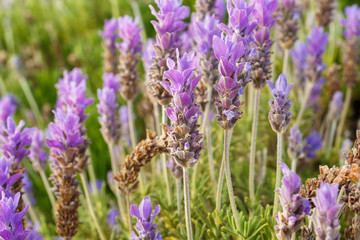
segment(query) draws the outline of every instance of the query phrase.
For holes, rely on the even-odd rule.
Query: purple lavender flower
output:
[[[70,111],[65,114],[60,108],[54,111],[55,118],[53,123],[49,123],[49,137],[46,141],[47,145],[51,148],[51,152],[53,156],[63,156],[66,150],[70,148],[75,148],[79,146],[79,145],[83,143],[83,138],[82,138],[79,126],[80,124],[80,120],[78,116],[74,114]]]
[[[317,157],[316,152],[320,150],[322,147],[322,139],[320,135],[315,131],[312,131],[305,139],[305,144],[304,149],[303,149],[305,154],[309,159],[313,159]]]
[[[269,86],[272,95],[274,99],[270,99],[269,102],[271,109],[269,112],[268,116],[272,129],[277,133],[281,134],[285,132],[290,122],[292,113],[290,111],[291,105],[292,107],[291,101],[288,97],[293,84],[288,85],[286,77],[283,73],[278,78],[274,86],[272,82],[268,81]]]
[[[85,113],[85,108],[93,103],[93,99],[87,99],[85,93],[87,76],[83,74],[81,69],[75,68],[70,72],[64,71],[64,77],[60,79],[56,86],[58,93],[58,98],[57,107],[61,109],[65,112],[70,111],[78,116],[80,120],[80,124],[83,125],[88,116]]]
[[[109,144],[111,143],[114,144],[118,143],[120,136],[120,124],[119,117],[117,113],[118,106],[117,101],[116,93],[112,88],[106,87],[102,89],[98,89],[99,104],[97,105],[99,114],[100,114],[99,121],[101,125],[101,132],[106,142]]]
[[[296,86],[303,90],[305,86],[306,80],[304,72],[306,67],[306,59],[307,55],[306,51],[307,47],[305,43],[301,42],[297,42],[296,41],[294,49],[291,51],[292,61],[293,59],[295,78],[295,82]]]
[[[22,179],[23,187],[25,191],[25,193],[28,197],[31,205],[35,205],[36,204],[36,200],[34,194],[32,190],[32,183],[27,173],[28,172],[25,172]]]
[[[337,212],[341,205],[337,204],[338,190],[339,186],[337,183],[331,185],[326,182],[322,182],[320,188],[316,192],[316,198],[312,199],[316,208],[316,214],[314,217],[315,232],[317,236],[317,239],[322,240],[337,240],[341,238],[339,233],[340,229],[340,225],[337,216]]]
[[[0,201],[0,237],[5,240],[14,240],[12,239],[20,240],[24,240],[29,238],[27,237],[31,234],[31,230],[23,230],[22,220],[28,209],[28,204],[21,212],[15,213],[18,206],[20,198],[20,193],[16,193],[14,197],[6,197],[5,192],[1,192],[2,197]]]
[[[141,33],[142,29],[138,27],[139,22],[137,17],[134,21],[131,17],[130,17],[126,15],[126,16],[118,18],[119,38],[121,39],[121,43],[116,46],[121,50],[119,51],[121,51],[125,53],[127,52],[131,52],[136,55],[140,53],[142,48],[141,43]]]
[[[166,166],[170,169],[171,172],[174,177],[174,178],[179,179],[181,179],[183,176],[183,171],[182,167],[181,167],[178,165],[176,163],[172,158],[171,160],[166,162]]]
[[[10,169],[13,162],[13,160],[12,159],[8,159],[4,156],[1,156],[0,159],[0,192],[4,192],[7,197],[13,197],[14,195],[11,191],[11,186],[15,183],[21,178],[22,178],[22,174],[20,173],[16,173],[12,175],[10,175]]]
[[[7,118],[13,115],[17,108],[17,105],[15,97],[12,95],[8,95],[0,99],[0,121],[4,122],[8,119]]]
[[[350,42],[351,38],[356,37],[358,38],[360,35],[360,9],[355,3],[354,5],[346,7],[345,10],[345,14],[347,19],[343,19],[342,18],[341,23],[345,29],[344,33],[343,33],[348,42],[349,40]]]
[[[217,20],[221,22],[223,20],[225,13],[226,9],[224,0],[216,0],[212,1],[204,0],[197,0],[195,4],[196,12],[196,17],[198,20],[202,20],[207,16],[212,16],[216,17]]]
[[[116,41],[118,38],[119,37],[117,32],[118,30],[118,21],[115,19],[111,19],[109,20],[105,20],[104,29],[104,31],[100,33],[100,34],[105,41],[105,45],[110,49],[114,49],[115,51],[115,45]]]
[[[32,229],[30,234],[27,239],[32,240],[44,240],[44,238],[39,232],[39,222],[36,222],[35,224],[30,221],[27,222],[29,228]]]
[[[143,55],[142,53],[142,58],[146,72],[149,72],[150,70],[151,64],[152,64],[154,60],[153,59],[156,55],[156,53],[153,46],[155,43],[154,39],[149,38],[144,46]],[[146,79],[147,81],[150,79]]]
[[[31,135],[32,141],[30,147],[30,153],[29,157],[32,162],[34,169],[39,172],[44,170],[46,166],[47,154],[44,150],[43,148],[44,140],[44,135],[42,131],[38,129],[35,128]]]
[[[325,79],[322,77],[312,86],[307,104],[308,107],[310,107],[314,108],[315,111],[317,111],[321,108],[320,107],[318,104],[318,102],[322,94],[323,86],[325,82]]]
[[[277,33],[280,44],[283,49],[291,49],[298,38],[297,36],[298,28],[299,11],[296,5],[296,0],[278,0],[278,8],[277,13],[278,17],[277,22]]]
[[[31,135],[32,129],[24,128],[25,122],[21,120],[17,127],[12,117],[8,117],[7,122],[0,122],[0,143],[1,143],[0,147],[3,151],[4,156],[8,158],[12,157],[14,159],[16,166],[20,163],[22,159],[30,154],[30,150],[26,148],[31,144]]]
[[[118,21],[115,19],[109,19],[111,20],[106,20],[104,26],[104,31],[100,33],[104,41],[104,52],[103,56],[104,58],[104,62],[105,72],[110,72],[116,74],[118,71],[118,59],[116,51],[116,42],[119,37],[118,32]]]
[[[130,214],[135,217],[136,217],[138,221],[135,226],[136,233],[132,231],[130,239],[133,240],[140,240],[144,239],[151,240],[162,240],[162,236],[161,236],[160,232],[156,232],[157,230],[157,226],[153,222],[154,218],[159,214],[160,210],[160,205],[157,205],[154,209],[154,214],[153,212],[152,214],[153,210],[150,197],[145,197],[141,202],[139,206],[131,205],[130,210]]]
[[[116,226],[117,226],[118,222],[117,224],[117,218],[119,215],[119,213],[117,209],[113,208],[109,211],[107,218],[107,221],[108,225],[112,228]]]
[[[119,92],[121,86],[119,76],[112,73],[104,73],[102,77],[103,79],[103,87],[105,88],[109,88],[113,90],[116,94]]]
[[[194,20],[193,25],[193,37],[197,44],[197,52],[201,54],[205,54],[206,55],[211,54],[213,55],[212,49],[213,41],[213,37],[216,36],[220,36],[221,32],[221,31],[218,27],[219,22],[214,15],[210,16],[208,15],[206,16],[205,16],[203,21],[198,20]]]
[[[280,211],[276,217],[277,224],[274,228],[278,239],[291,239],[293,233],[295,233],[300,227],[306,215],[309,215],[310,209],[310,202],[306,199],[302,197],[300,192],[301,184],[299,176],[295,173],[289,170],[289,169],[285,163],[279,163],[282,169],[284,176],[282,180],[282,187],[275,190],[279,193],[280,201],[282,208],[283,208],[281,213]]]
[[[242,114],[240,110],[241,102],[239,99],[240,94],[244,94],[244,86],[247,84],[243,81],[237,82],[238,77],[246,70],[245,63],[238,64],[238,60],[243,56],[245,50],[242,42],[236,42],[236,35],[219,38],[218,36],[214,36],[213,45],[215,55],[219,62],[219,71],[221,75],[220,79],[216,83],[214,87],[219,95],[215,99],[215,106],[217,110],[217,117],[219,125],[224,129],[229,129],[233,128],[239,118],[241,118]]]
[[[189,16],[189,8],[181,5],[182,1],[178,0],[155,0],[155,2],[159,8],[159,12],[156,12],[153,6],[149,6],[153,15],[156,17],[157,21],[151,21],[156,31],[156,44],[153,44],[156,55],[153,59],[152,65],[150,69],[149,80],[149,90],[159,104],[166,106],[171,102],[171,94],[164,88],[160,82],[164,81],[163,74],[168,68],[166,62],[167,58],[176,59],[176,49],[179,48],[181,43],[180,38],[181,32],[188,26],[183,20]]]
[[[121,106],[119,110],[120,119],[121,125],[121,130],[120,128],[122,139],[122,140],[130,145],[131,145],[131,140],[129,136],[130,136],[129,119],[129,114],[128,107],[126,106]],[[135,115],[134,117],[134,122],[135,120]]]
[[[336,91],[333,96],[329,107],[329,119],[336,120],[337,120],[340,118],[342,110],[343,104],[343,95],[341,91]]]
[[[197,121],[201,113],[199,106],[195,102],[195,98],[193,91],[200,79],[200,76],[194,78],[194,70],[196,67],[198,58],[192,53],[185,53],[181,59],[178,55],[177,64],[169,58],[167,62],[169,70],[164,73],[164,78],[170,82],[163,81],[161,84],[172,96],[172,101],[169,108],[166,109],[167,115],[171,121],[171,125],[173,128],[170,133],[172,141],[170,144],[170,154],[179,166],[186,167],[193,167],[199,159],[202,144],[200,141],[202,137],[199,133],[198,128]]]
[[[307,38],[307,48],[306,52],[307,54],[306,61],[306,65],[305,72],[306,80],[315,83],[320,80],[322,76],[322,72],[326,67],[322,61],[322,57],[325,51],[325,48],[328,42],[328,34],[323,32],[325,31],[322,28],[316,27],[312,30],[310,37]]]
[[[297,125],[294,125],[290,130],[290,134],[288,140],[289,144],[288,145],[288,152],[291,158],[294,159],[298,159],[302,156],[303,152],[302,139],[302,135]]]

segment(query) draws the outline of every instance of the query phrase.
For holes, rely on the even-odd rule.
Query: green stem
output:
[[[148,42],[147,41],[147,38],[145,30],[144,23],[141,12],[139,6],[138,0],[128,0],[131,6],[133,12],[135,16],[139,18],[139,22],[141,29],[142,27],[141,36],[144,43]]]
[[[240,230],[240,223],[237,209],[234,195],[231,177],[230,167],[229,158],[229,151],[231,139],[232,130],[227,130],[226,128],[225,132],[224,141],[224,151],[225,159],[224,157],[225,163],[225,170],[226,180],[230,202],[231,207],[237,229]]]
[[[80,176],[84,191],[86,200],[90,214],[92,218],[93,222],[101,240],[106,240],[105,236],[101,228],[100,227],[99,223],[92,205],[88,189],[88,186],[86,178],[84,172],[82,172],[81,171]]]
[[[216,187],[217,183],[215,169],[213,156],[213,152],[211,136],[211,126],[209,123],[206,131],[207,145],[207,154],[208,156],[210,173],[213,185],[213,190],[216,198]]]
[[[127,211],[128,221],[128,225],[129,233],[133,232],[132,231],[132,224],[130,212],[130,198],[129,194],[125,194],[126,203]]]
[[[22,194],[22,196],[24,199],[25,203],[29,204],[28,212],[33,223],[33,224],[40,223],[39,217],[37,215],[33,208],[33,206],[32,206],[30,201],[26,193],[24,194]]]
[[[313,83],[312,83],[308,81],[305,85],[305,91],[303,99],[301,105],[300,110],[297,116],[297,118],[295,124],[299,126],[300,123],[302,119],[304,112],[305,111],[308,100],[309,97],[313,86]]]
[[[127,102],[128,107],[129,125],[130,135],[131,139],[132,149],[135,149],[136,147],[137,142],[135,132],[134,122],[133,115],[133,102],[134,101],[130,100],[128,101]]]
[[[284,49],[284,57],[283,62],[282,73],[286,75],[287,75],[288,66],[289,58],[289,49]]]
[[[119,13],[120,15],[119,11],[118,0],[110,0],[110,3],[112,12],[112,16],[115,18],[119,17]]]
[[[223,185],[224,173],[224,169],[225,155],[223,154],[222,162],[221,163],[221,167],[219,173],[219,177],[217,185],[216,200],[216,211],[219,212],[220,212],[221,206],[221,198]]]
[[[279,188],[280,188],[281,178],[281,169],[279,163],[282,162],[282,146],[283,134],[279,133],[277,133],[277,155],[276,174],[276,181],[275,190]],[[278,211],[279,200],[279,196],[277,192],[275,192],[274,203],[273,216],[274,218]]]
[[[177,197],[177,207],[179,218],[180,230],[181,234],[184,234],[183,224],[182,213],[182,196],[181,183],[181,179],[176,179],[176,183]]]
[[[166,164],[166,153],[164,153],[161,155],[162,161],[161,159],[162,165],[163,175],[165,180],[167,192],[168,204],[171,205],[172,203],[172,198],[170,182],[168,171]],[[162,122],[163,124],[167,124],[167,121],[166,110],[164,106],[162,108]]]
[[[187,238],[188,240],[192,240],[193,239],[192,228],[191,218],[190,201],[190,197],[189,178],[189,169],[184,167],[183,168],[183,172],[184,190],[184,197],[185,213],[185,217],[187,234]]]
[[[44,171],[42,169],[39,173],[43,182],[45,189],[47,193],[52,207],[52,211],[54,219],[56,219],[56,203],[55,198],[52,191],[51,190],[50,186]]]
[[[255,188],[254,184],[255,178],[254,179],[255,171],[255,164],[256,144],[257,133],[258,123],[259,108],[260,96],[260,89],[255,89],[254,98],[254,106],[252,131],[251,144],[250,158],[249,173],[249,188],[250,202],[254,204],[255,198]]]
[[[295,172],[296,174],[297,163],[298,159],[297,158],[293,158],[295,159],[292,159],[291,166],[291,171]]]
[[[347,87],[347,90],[344,104],[341,115],[340,120],[337,131],[336,136],[335,148],[338,148],[340,145],[343,130],[346,119],[350,104],[351,100],[352,93],[352,89],[351,87]]]
[[[29,104],[31,109],[34,114],[36,120],[39,125],[43,125],[43,120],[38,106],[30,88],[25,78],[19,74],[18,75],[18,80],[21,87]]]
[[[335,136],[336,129],[337,123],[336,119],[335,121],[334,119],[331,124],[330,136],[328,142],[327,149],[329,150],[326,152],[330,152],[331,147],[332,148]]]

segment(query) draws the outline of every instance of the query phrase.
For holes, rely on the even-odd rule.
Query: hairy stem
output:
[[[166,153],[164,153],[161,155],[162,161],[161,159],[162,165],[163,175],[165,180],[167,192],[168,204],[171,205],[172,203],[172,198],[170,182],[168,171],[166,164]],[[165,107],[162,107],[162,122],[163,124],[167,124],[167,120],[166,111]]]
[[[277,155],[276,174],[276,179],[275,190],[279,188],[280,188],[281,178],[281,169],[279,163],[282,162],[282,146],[283,134],[279,133],[277,133]],[[273,215],[274,217],[276,213],[277,215],[278,210],[279,200],[279,196],[277,192],[275,192],[274,203]]]
[[[220,212],[221,206],[221,198],[223,185],[224,173],[225,163],[224,165],[225,159],[224,161],[225,155],[223,154],[222,162],[221,163],[221,167],[219,173],[219,177],[217,185],[216,198],[216,211]]]
[[[53,216],[55,220],[56,218],[56,214],[57,212],[56,207],[56,203],[55,198],[52,191],[51,190],[50,186],[44,171],[42,169],[39,173],[43,182],[44,185],[50,201],[51,203]]]
[[[249,176],[249,190],[250,202],[254,204],[255,198],[255,189],[254,185],[255,177],[254,179],[255,169],[255,164],[256,144],[257,133],[258,123],[259,108],[260,96],[260,89],[255,89],[254,98],[253,124],[252,127],[251,148],[250,155]]]
[[[289,49],[284,49],[284,57],[283,62],[282,73],[286,75],[287,75],[288,66],[289,58]]]
[[[352,89],[351,87],[347,87],[346,95],[345,100],[342,111],[336,135],[336,139],[335,146],[337,149],[340,145],[341,139],[342,138],[342,134],[345,122],[349,108],[351,100],[352,93]]]
[[[185,212],[185,216],[187,235],[187,239],[189,240],[193,240],[192,227],[191,218],[190,201],[190,197],[189,178],[189,169],[183,167],[183,172],[184,190],[184,200]]]
[[[297,163],[298,159],[297,158],[293,158],[295,159],[292,159],[291,166],[291,171],[295,172],[296,174]]]
[[[128,221],[128,225],[129,233],[133,232],[132,231],[132,222],[130,212],[130,198],[129,194],[125,194],[126,203],[127,211]]]
[[[181,183],[181,179],[176,179],[176,183],[177,199],[177,207],[179,218],[180,231],[182,235],[184,232],[183,226],[182,211],[182,196]]]
[[[224,160],[226,180],[230,202],[231,207],[237,229],[240,229],[240,222],[236,205],[233,189],[231,177],[230,167],[229,158],[229,151],[231,139],[232,130],[225,130],[224,139],[224,153],[225,157]]]
[[[210,173],[212,181],[213,189],[216,198],[216,185],[217,183],[215,169],[213,155],[213,151],[211,137],[211,126],[209,123],[206,131],[207,145],[207,154],[208,156]]]
[[[90,214],[96,229],[98,233],[101,240],[106,240],[105,236],[100,226],[91,202],[90,195],[88,190],[88,186],[86,178],[84,172],[82,172],[81,171],[80,176],[84,191],[86,200]]]

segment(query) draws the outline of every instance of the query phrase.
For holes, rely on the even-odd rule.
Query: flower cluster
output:
[[[294,125],[290,130],[290,134],[288,140],[289,144],[288,145],[288,150],[289,156],[293,159],[298,159],[303,155],[302,136],[302,135],[297,125]]]
[[[189,8],[185,6],[181,6],[182,1],[178,0],[154,0],[160,10],[157,13],[152,5],[150,7],[152,14],[156,17],[157,21],[151,21],[156,31],[156,43],[153,45],[155,50],[156,55],[153,59],[153,63],[150,68],[149,85],[152,94],[159,103],[164,106],[168,105],[171,101],[171,94],[166,91],[160,82],[164,81],[163,76],[164,72],[168,69],[166,62],[167,58],[176,59],[176,48],[180,47],[180,34],[188,25],[182,21],[189,16]]]
[[[246,72],[246,64],[243,62],[238,64],[239,59],[244,55],[245,51],[243,43],[236,41],[236,35],[219,37],[215,36],[213,43],[214,52],[216,57],[219,61],[219,71],[221,75],[220,79],[216,83],[214,86],[219,95],[215,98],[215,106],[217,110],[217,117],[219,125],[224,129],[229,129],[233,128],[237,121],[242,116],[242,112],[240,110],[241,102],[239,98],[240,94],[243,94],[245,84],[242,80],[238,83],[237,79],[242,72]]]
[[[344,18],[341,22],[345,29],[344,33],[343,33],[346,39],[343,61],[344,69],[343,74],[345,83],[350,87],[354,87],[358,81],[358,77],[359,49],[360,25],[360,8],[356,5],[345,8],[346,21]]]
[[[14,96],[12,95],[8,95],[0,99],[0,121],[4,122],[8,119],[7,118],[13,115],[17,108],[16,100]]]
[[[4,156],[0,156],[0,192],[4,192],[6,197],[13,197],[14,195],[11,190],[13,184],[15,184],[18,180],[22,178],[23,174],[19,172],[11,175],[10,174],[11,165],[13,164],[13,160],[12,159],[8,159]]]
[[[288,85],[286,77],[284,74],[281,74],[277,80],[274,87],[272,82],[268,80],[269,87],[271,91],[273,98],[269,100],[269,104],[271,108],[269,112],[268,116],[272,129],[277,133],[281,134],[285,132],[290,122],[292,113],[290,111],[291,106],[292,106],[291,102],[288,98],[291,89],[293,84]]]
[[[28,204],[21,212],[16,212],[19,203],[20,197],[20,193],[16,193],[14,197],[6,197],[5,192],[1,192],[0,209],[1,209],[0,214],[0,235],[1,239],[8,240],[17,239],[15,240],[20,240],[31,239],[27,237],[31,234],[31,230],[24,230],[22,222],[22,219],[26,213],[28,209]]]
[[[340,118],[342,110],[343,104],[343,95],[341,91],[336,91],[338,92],[335,92],[330,103],[329,110],[329,119],[336,120],[337,120]]]
[[[47,154],[44,150],[43,148],[44,140],[44,135],[42,131],[38,129],[34,129],[34,130],[31,135],[32,141],[30,147],[30,153],[29,157],[32,162],[34,169],[39,172],[44,170],[46,166]]]
[[[277,19],[273,17],[273,13],[277,8],[277,0],[255,0],[254,3],[253,17],[258,25],[254,31],[254,40],[251,44],[253,45],[254,50],[251,61],[252,65],[252,74],[251,78],[253,82],[255,88],[260,89],[266,85],[266,81],[270,79],[271,75],[271,62],[270,57],[271,53],[269,49],[272,46],[273,42],[270,38],[270,30],[275,23]]]
[[[157,205],[154,209],[154,213],[150,197],[145,197],[141,202],[139,206],[131,205],[130,210],[130,214],[135,217],[136,217],[138,221],[135,226],[136,233],[132,231],[130,239],[133,240],[140,240],[144,239],[151,240],[162,240],[162,236],[161,236],[160,232],[157,232],[157,227],[155,223],[153,223],[154,218],[160,213],[160,205]]]
[[[316,158],[316,152],[320,150],[322,147],[322,139],[320,135],[315,131],[312,131],[305,139],[305,145],[303,150],[307,158],[312,159]]]
[[[104,89],[98,89],[97,93],[99,100],[99,104],[97,105],[98,111],[100,115],[99,120],[101,127],[101,132],[105,140],[108,144],[112,143],[115,144],[119,142],[120,136],[120,122],[118,113],[117,94],[120,88],[119,77],[111,73],[103,74],[104,85]]]
[[[167,115],[171,121],[171,125],[173,128],[170,133],[172,140],[169,146],[170,154],[179,166],[185,167],[185,168],[194,166],[200,157],[200,151],[202,148],[202,143],[200,143],[202,136],[199,134],[197,121],[201,113],[199,106],[195,102],[195,97],[193,92],[200,79],[200,76],[194,77],[194,70],[197,65],[198,58],[192,53],[186,53],[180,58],[179,53],[178,52],[177,63],[170,59],[167,62],[169,70],[164,73],[164,78],[170,82],[165,81],[161,82],[163,86],[172,96],[172,101],[169,108],[166,109]]]
[[[300,194],[300,190],[301,184],[299,176],[295,173],[289,170],[286,164],[282,163],[279,163],[282,169],[284,176],[282,180],[282,187],[276,190],[279,194],[280,198],[280,202],[283,209],[276,217],[277,224],[275,227],[276,236],[280,239],[291,239],[293,233],[295,233],[300,227],[305,217],[310,211],[310,202],[304,198]]]
[[[78,116],[69,111],[65,114],[61,109],[57,109],[54,113],[55,117],[54,123],[50,123],[49,128],[49,138],[46,140],[47,144],[51,149],[51,155],[54,161],[51,167],[53,171],[51,178],[50,178],[54,186],[54,192],[57,197],[57,231],[61,237],[70,237],[70,238],[76,234],[78,226],[78,216],[77,209],[79,205],[79,193],[77,189],[79,183],[76,181],[76,164],[77,166],[76,153],[77,149],[83,142],[80,129],[80,120]]]
[[[224,0],[210,0],[212,1],[206,0],[197,0],[195,4],[196,13],[196,17],[198,20],[202,20],[207,16],[212,16],[216,17],[217,20],[222,21],[224,17],[226,9],[225,10],[225,5]]]
[[[291,49],[294,45],[298,37],[297,36],[298,29],[299,11],[296,5],[296,0],[280,0],[278,2],[277,17],[278,15],[277,22],[277,29],[279,36],[278,38],[281,46],[284,49]]]
[[[109,19],[111,20],[106,20],[104,26],[104,31],[100,33],[104,41],[104,62],[105,72],[110,73],[114,73],[115,75],[118,71],[118,61],[116,51],[116,42],[118,38],[119,37],[117,32],[118,30],[118,21],[115,19]]]
[[[116,46],[120,49],[119,74],[121,85],[120,91],[123,98],[127,100],[132,100],[135,98],[138,91],[137,87],[138,79],[138,69],[139,55],[142,49],[141,38],[140,34],[142,29],[138,27],[138,19],[133,20],[130,16],[126,16],[118,18],[119,30],[119,38],[121,39],[121,43]]]
[[[315,232],[317,236],[317,239],[325,240],[328,239],[337,240],[341,238],[339,233],[340,229],[340,225],[337,217],[337,213],[340,207],[340,204],[337,204],[338,191],[339,185],[335,183],[331,185],[327,182],[323,182],[319,188],[316,193],[316,198],[311,199],[315,205],[317,211],[315,217],[314,215]]]

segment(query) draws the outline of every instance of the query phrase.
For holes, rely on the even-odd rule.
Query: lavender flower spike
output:
[[[342,110],[343,104],[343,95],[341,91],[336,91],[333,96],[330,104],[329,111],[329,119],[333,120],[337,120],[340,118]]]
[[[23,230],[22,220],[28,209],[28,205],[20,212],[16,213],[18,206],[20,198],[20,193],[18,193],[13,197],[6,197],[5,192],[1,192],[0,209],[1,209],[0,214],[0,238],[6,240],[24,240],[29,238],[27,237],[31,234],[31,230]]]
[[[322,240],[340,240],[340,233],[339,235],[340,227],[339,221],[337,218],[337,212],[341,205],[337,204],[338,190],[339,186],[337,183],[331,185],[327,182],[323,182],[320,187],[316,192],[316,198],[312,198],[317,211],[314,217],[315,232],[317,236],[317,239]]]
[[[156,17],[157,21],[151,21],[156,31],[156,43],[153,45],[155,50],[156,55],[153,59],[153,63],[150,68],[149,83],[150,91],[159,104],[166,106],[171,102],[171,94],[165,90],[163,86],[159,83],[163,81],[164,71],[168,70],[166,63],[168,57],[174,60],[176,57],[176,50],[179,46],[180,42],[180,33],[188,26],[183,20],[189,16],[190,9],[185,6],[181,6],[182,0],[154,0],[160,11],[156,12],[153,6],[149,6],[153,15]]]
[[[194,166],[200,157],[200,152],[202,148],[202,143],[200,143],[202,136],[199,134],[197,121],[201,113],[199,106],[195,102],[195,97],[193,92],[200,79],[200,76],[194,78],[194,70],[196,67],[198,58],[192,53],[185,53],[182,58],[177,57],[177,63],[170,59],[168,59],[167,63],[169,70],[164,73],[164,78],[168,80],[170,83],[165,81],[161,82],[164,88],[171,94],[173,98],[169,108],[166,109],[167,114],[171,122],[173,128],[170,133],[171,138],[172,140],[169,147],[170,151],[170,154],[179,166],[186,168]]]
[[[31,135],[32,129],[24,128],[25,122],[21,120],[17,126],[12,118],[13,117],[8,117],[7,122],[0,122],[0,147],[3,151],[4,156],[8,158],[14,158],[16,166],[19,165],[22,159],[30,154],[30,150],[26,148],[31,144]]]
[[[244,93],[244,81],[237,82],[238,77],[244,70],[246,72],[245,63],[238,64],[238,60],[243,56],[245,49],[242,42],[236,42],[236,35],[232,36],[220,37],[214,35],[213,46],[215,55],[219,62],[219,71],[221,76],[214,86],[219,95],[215,99],[215,105],[217,112],[217,117],[219,125],[224,129],[230,129],[234,127],[237,121],[242,116],[242,112],[240,110],[241,103],[239,96]]]
[[[277,12],[278,13],[277,26],[280,44],[283,49],[291,49],[295,43],[298,37],[297,36],[298,29],[299,11],[296,5],[296,0],[281,0],[277,2],[279,6]]]
[[[17,108],[16,100],[14,96],[12,95],[8,95],[0,99],[0,121],[4,122],[8,119],[7,118],[13,115]]]
[[[118,35],[118,23],[116,19],[109,19],[111,20],[106,20],[104,26],[104,31],[100,33],[104,41],[103,46],[104,44],[104,64],[105,72],[110,73],[116,74],[118,71],[118,60],[116,52],[116,42],[119,36]]]
[[[34,129],[31,136],[32,138],[32,142],[30,146],[30,153],[29,157],[32,162],[34,169],[39,172],[44,170],[46,166],[47,154],[44,150],[43,148],[44,140],[44,135],[42,131],[38,129]]]
[[[274,87],[272,82],[268,80],[269,87],[271,91],[273,98],[269,100],[269,104],[271,108],[268,115],[269,120],[272,128],[276,133],[283,134],[286,130],[290,122],[292,113],[290,111],[291,105],[292,107],[291,100],[287,99],[293,84],[288,85],[286,77],[284,74],[281,74],[277,80]]]
[[[304,152],[307,158],[312,159],[316,158],[316,152],[322,148],[322,139],[320,135],[315,131],[312,131],[305,139],[305,141]]]
[[[288,146],[288,150],[289,156],[293,159],[298,159],[303,155],[302,136],[302,135],[297,125],[294,125],[290,130],[290,134],[288,140],[289,144]]]
[[[277,238],[283,240],[290,240],[292,236],[300,227],[307,214],[309,214],[310,208],[310,202],[306,199],[302,197],[300,192],[301,184],[299,176],[295,173],[290,170],[285,163],[279,163],[282,169],[284,176],[282,180],[282,187],[275,190],[279,193],[280,199],[280,203],[283,209],[276,217],[277,224],[274,228],[276,233]]]
[[[120,51],[120,59],[119,74],[121,85],[120,91],[123,98],[127,100],[132,100],[135,98],[138,91],[137,87],[138,79],[138,70],[139,55],[142,49],[141,38],[141,31],[142,29],[138,27],[138,19],[133,20],[130,16],[125,16],[118,19],[119,29],[119,38],[121,39],[121,43],[117,45],[117,46]]]
[[[130,210],[130,214],[135,217],[136,217],[138,221],[135,227],[136,233],[132,231],[131,235],[130,240],[144,240],[142,239],[151,240],[162,240],[162,236],[161,236],[160,232],[156,232],[158,227],[153,222],[154,218],[159,214],[160,210],[160,205],[157,205],[154,209],[154,213],[152,206],[150,197],[145,197],[141,202],[139,206],[131,205]]]
[[[11,192],[11,188],[13,184],[17,182],[21,177],[22,179],[22,173],[16,173],[12,175],[10,175],[10,169],[13,162],[13,160],[12,159],[8,159],[4,156],[1,156],[0,159],[0,192],[4,192],[7,197],[12,197],[15,195]]]

